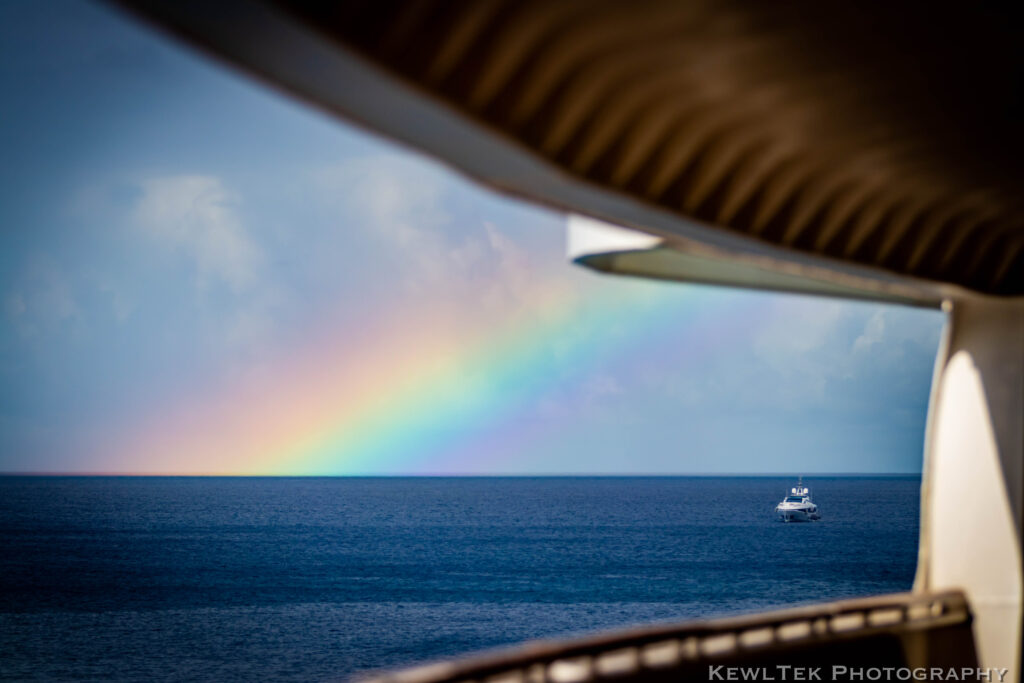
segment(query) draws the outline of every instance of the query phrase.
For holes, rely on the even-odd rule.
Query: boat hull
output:
[[[784,522],[810,522],[820,519],[820,515],[815,511],[811,511],[803,509],[778,509],[777,507],[776,512],[780,520]]]
[[[817,507],[811,499],[809,489],[802,484],[802,476],[796,486],[791,488],[789,494],[776,506],[775,511],[780,520],[784,522],[807,522],[821,519]]]

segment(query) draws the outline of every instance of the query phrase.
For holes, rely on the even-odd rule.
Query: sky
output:
[[[0,472],[285,475],[919,473],[930,377],[944,317],[937,311],[616,277],[592,273],[565,261],[565,216],[493,194],[428,158],[321,114],[185,49],[101,4],[63,0],[44,3],[0,2],[0,146]]]

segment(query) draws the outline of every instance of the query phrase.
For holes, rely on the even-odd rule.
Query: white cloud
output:
[[[265,236],[243,224],[238,210],[241,200],[220,178],[208,175],[179,175],[147,179],[140,184],[142,191],[132,214],[134,227],[162,247],[186,255],[195,275],[195,287],[200,295],[195,301],[200,327],[197,331],[214,352],[223,355],[221,366],[229,373],[243,372],[265,354],[279,331],[282,312],[287,310],[290,299],[271,263],[266,260]],[[111,290],[115,312],[130,312],[133,301],[129,298],[121,299]],[[217,287],[229,293],[229,297],[218,296]]]
[[[72,288],[63,269],[49,256],[41,256],[30,260],[14,288],[4,296],[4,310],[8,319],[22,337],[30,337],[59,328],[66,322],[81,319],[82,312],[74,297]]]
[[[24,314],[27,309],[23,295],[18,292],[13,292],[6,297],[5,302],[5,311],[11,319],[15,319]]]
[[[415,254],[422,249],[432,250],[435,241],[433,232],[449,221],[451,216],[442,208],[445,189],[438,172],[429,165],[407,156],[395,154],[382,154],[373,156],[356,158],[331,166],[318,169],[313,174],[314,182],[320,190],[322,201],[339,212],[354,212],[361,220],[361,227],[391,244]]]
[[[126,285],[123,279],[110,272],[104,272],[91,269],[80,275],[79,279],[84,289],[93,288],[104,296],[107,302],[109,313],[113,314],[115,320],[119,323],[124,323],[134,314],[138,307],[138,299],[132,288]]]
[[[623,393],[623,388],[617,379],[609,375],[601,374],[588,378],[582,387],[582,397],[585,405],[594,405],[606,398]]]
[[[263,254],[246,232],[235,211],[236,198],[229,193],[218,178],[212,176],[182,175],[147,180],[142,183],[143,194],[137,204],[134,216],[136,224],[155,238],[186,253],[194,260],[197,271],[197,283],[202,289],[211,280],[219,280],[237,293],[251,288],[257,280]]]
[[[467,224],[465,215],[458,219],[445,207],[459,188],[451,177],[431,163],[397,154],[382,154],[348,161],[314,172],[314,180],[326,205],[335,212],[352,220],[365,236],[382,244],[389,258],[402,263],[393,273],[411,292],[458,298],[469,297],[485,309],[497,311],[521,303],[535,283],[537,273],[529,254],[505,234],[493,222],[477,219]]]
[[[854,353],[864,352],[868,350],[873,346],[882,342],[885,337],[886,329],[885,317],[883,311],[878,311],[871,316],[866,323],[862,334],[856,338],[852,346]]]
[[[490,251],[496,256],[497,262],[493,280],[498,289],[494,294],[498,296],[504,295],[518,302],[523,300],[537,275],[536,269],[530,260],[527,252],[508,237],[493,223],[485,222],[484,226]]]
[[[267,337],[272,331],[271,319],[264,311],[248,308],[242,308],[235,311],[225,313],[219,320],[220,336],[220,341],[223,347],[229,350],[238,348],[251,347]]]
[[[560,397],[547,396],[539,399],[536,405],[536,413],[541,419],[556,420],[563,419],[568,416],[570,412],[566,402]]]
[[[835,375],[837,368],[834,354],[837,336],[849,311],[847,303],[803,297],[779,297],[772,303],[773,311],[770,320],[756,332],[753,341],[753,349],[757,358],[773,370],[777,379],[773,400],[781,405],[798,406],[808,399],[819,399],[824,396],[829,378]]]
[[[789,365],[794,357],[823,347],[835,333],[848,311],[848,303],[803,297],[777,297],[772,304],[772,316],[770,321],[757,331],[754,341],[757,354],[770,362]]]

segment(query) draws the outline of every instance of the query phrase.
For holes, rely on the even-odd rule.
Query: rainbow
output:
[[[463,307],[441,305],[419,310],[409,306],[354,332],[351,323],[308,336],[314,339],[283,353],[268,367],[206,392],[204,400],[184,402],[147,419],[145,424],[116,446],[111,470],[168,474],[313,475],[375,475],[494,472],[509,469],[520,471],[530,462],[531,440],[564,436],[565,423],[542,414],[554,394],[568,394],[567,401],[595,374],[609,373],[628,376],[637,363],[655,357],[699,359],[747,328],[759,309],[757,296],[681,286],[617,280],[606,286],[583,287],[539,282],[525,295],[526,303],[510,315],[507,310],[468,314]],[[704,321],[699,335],[689,331],[697,315]]]

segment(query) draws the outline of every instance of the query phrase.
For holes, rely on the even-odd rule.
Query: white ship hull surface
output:
[[[782,522],[808,522],[820,519],[820,515],[815,508],[801,507],[785,507],[779,506],[775,510]]]
[[[796,487],[791,488],[789,494],[777,506],[775,510],[782,522],[808,522],[820,519],[820,514],[816,505],[811,499],[809,488],[803,485],[801,476]]]

